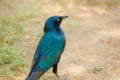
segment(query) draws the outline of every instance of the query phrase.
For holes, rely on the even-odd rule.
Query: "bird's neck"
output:
[[[47,32],[54,32],[59,33],[61,29],[60,26],[56,26],[56,27],[53,25],[48,25],[50,26],[46,25],[45,24],[44,30],[45,34]]]
[[[55,29],[57,28],[51,29],[44,29],[44,33],[47,33],[52,34],[50,33],[60,36],[64,36],[64,34],[61,28],[59,27],[60,28]]]

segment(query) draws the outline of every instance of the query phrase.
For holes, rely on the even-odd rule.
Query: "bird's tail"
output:
[[[32,72],[25,80],[35,80],[35,78],[36,72]]]
[[[39,71],[33,72],[31,72],[25,80],[36,80],[41,77],[43,73],[42,72],[38,70]]]

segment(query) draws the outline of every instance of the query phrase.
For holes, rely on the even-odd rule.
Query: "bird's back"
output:
[[[29,77],[31,73],[32,74],[32,72],[37,71],[36,69],[40,68],[39,69],[40,71],[39,72],[40,74],[38,75],[42,75],[43,74],[57,62],[61,55],[64,49],[65,45],[65,37],[62,31],[60,32],[62,33],[58,34],[50,32],[44,34],[39,43],[37,47],[36,51],[34,55],[34,59],[33,59],[31,72],[29,75]],[[38,66],[38,68],[35,67]]]
[[[42,49],[41,50],[42,53],[44,53],[44,57],[42,57],[47,59],[41,59],[41,61],[39,63],[40,69],[41,67],[43,71],[47,70],[48,69],[58,60],[61,55],[62,50],[63,51],[65,44],[65,39],[63,35],[61,35],[63,36],[52,33],[47,33],[43,36],[45,36],[43,40],[41,40],[41,44],[40,45]]]
[[[61,55],[64,50],[66,41],[65,38],[64,34],[61,28],[60,29],[60,25],[63,19],[67,18],[69,16],[53,16],[49,18],[48,18],[46,22],[45,23],[44,30],[44,34],[41,39],[39,43],[35,52],[32,64],[31,70],[27,78],[25,79],[28,80],[36,80],[42,75],[50,68],[53,67],[53,71],[58,77],[57,72],[57,65],[59,61]]]

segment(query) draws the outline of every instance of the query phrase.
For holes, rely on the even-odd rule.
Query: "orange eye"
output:
[[[60,20],[58,17],[57,21],[59,22]]]

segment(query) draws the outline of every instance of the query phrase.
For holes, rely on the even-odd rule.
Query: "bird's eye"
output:
[[[61,20],[58,18],[57,21],[58,22]]]

